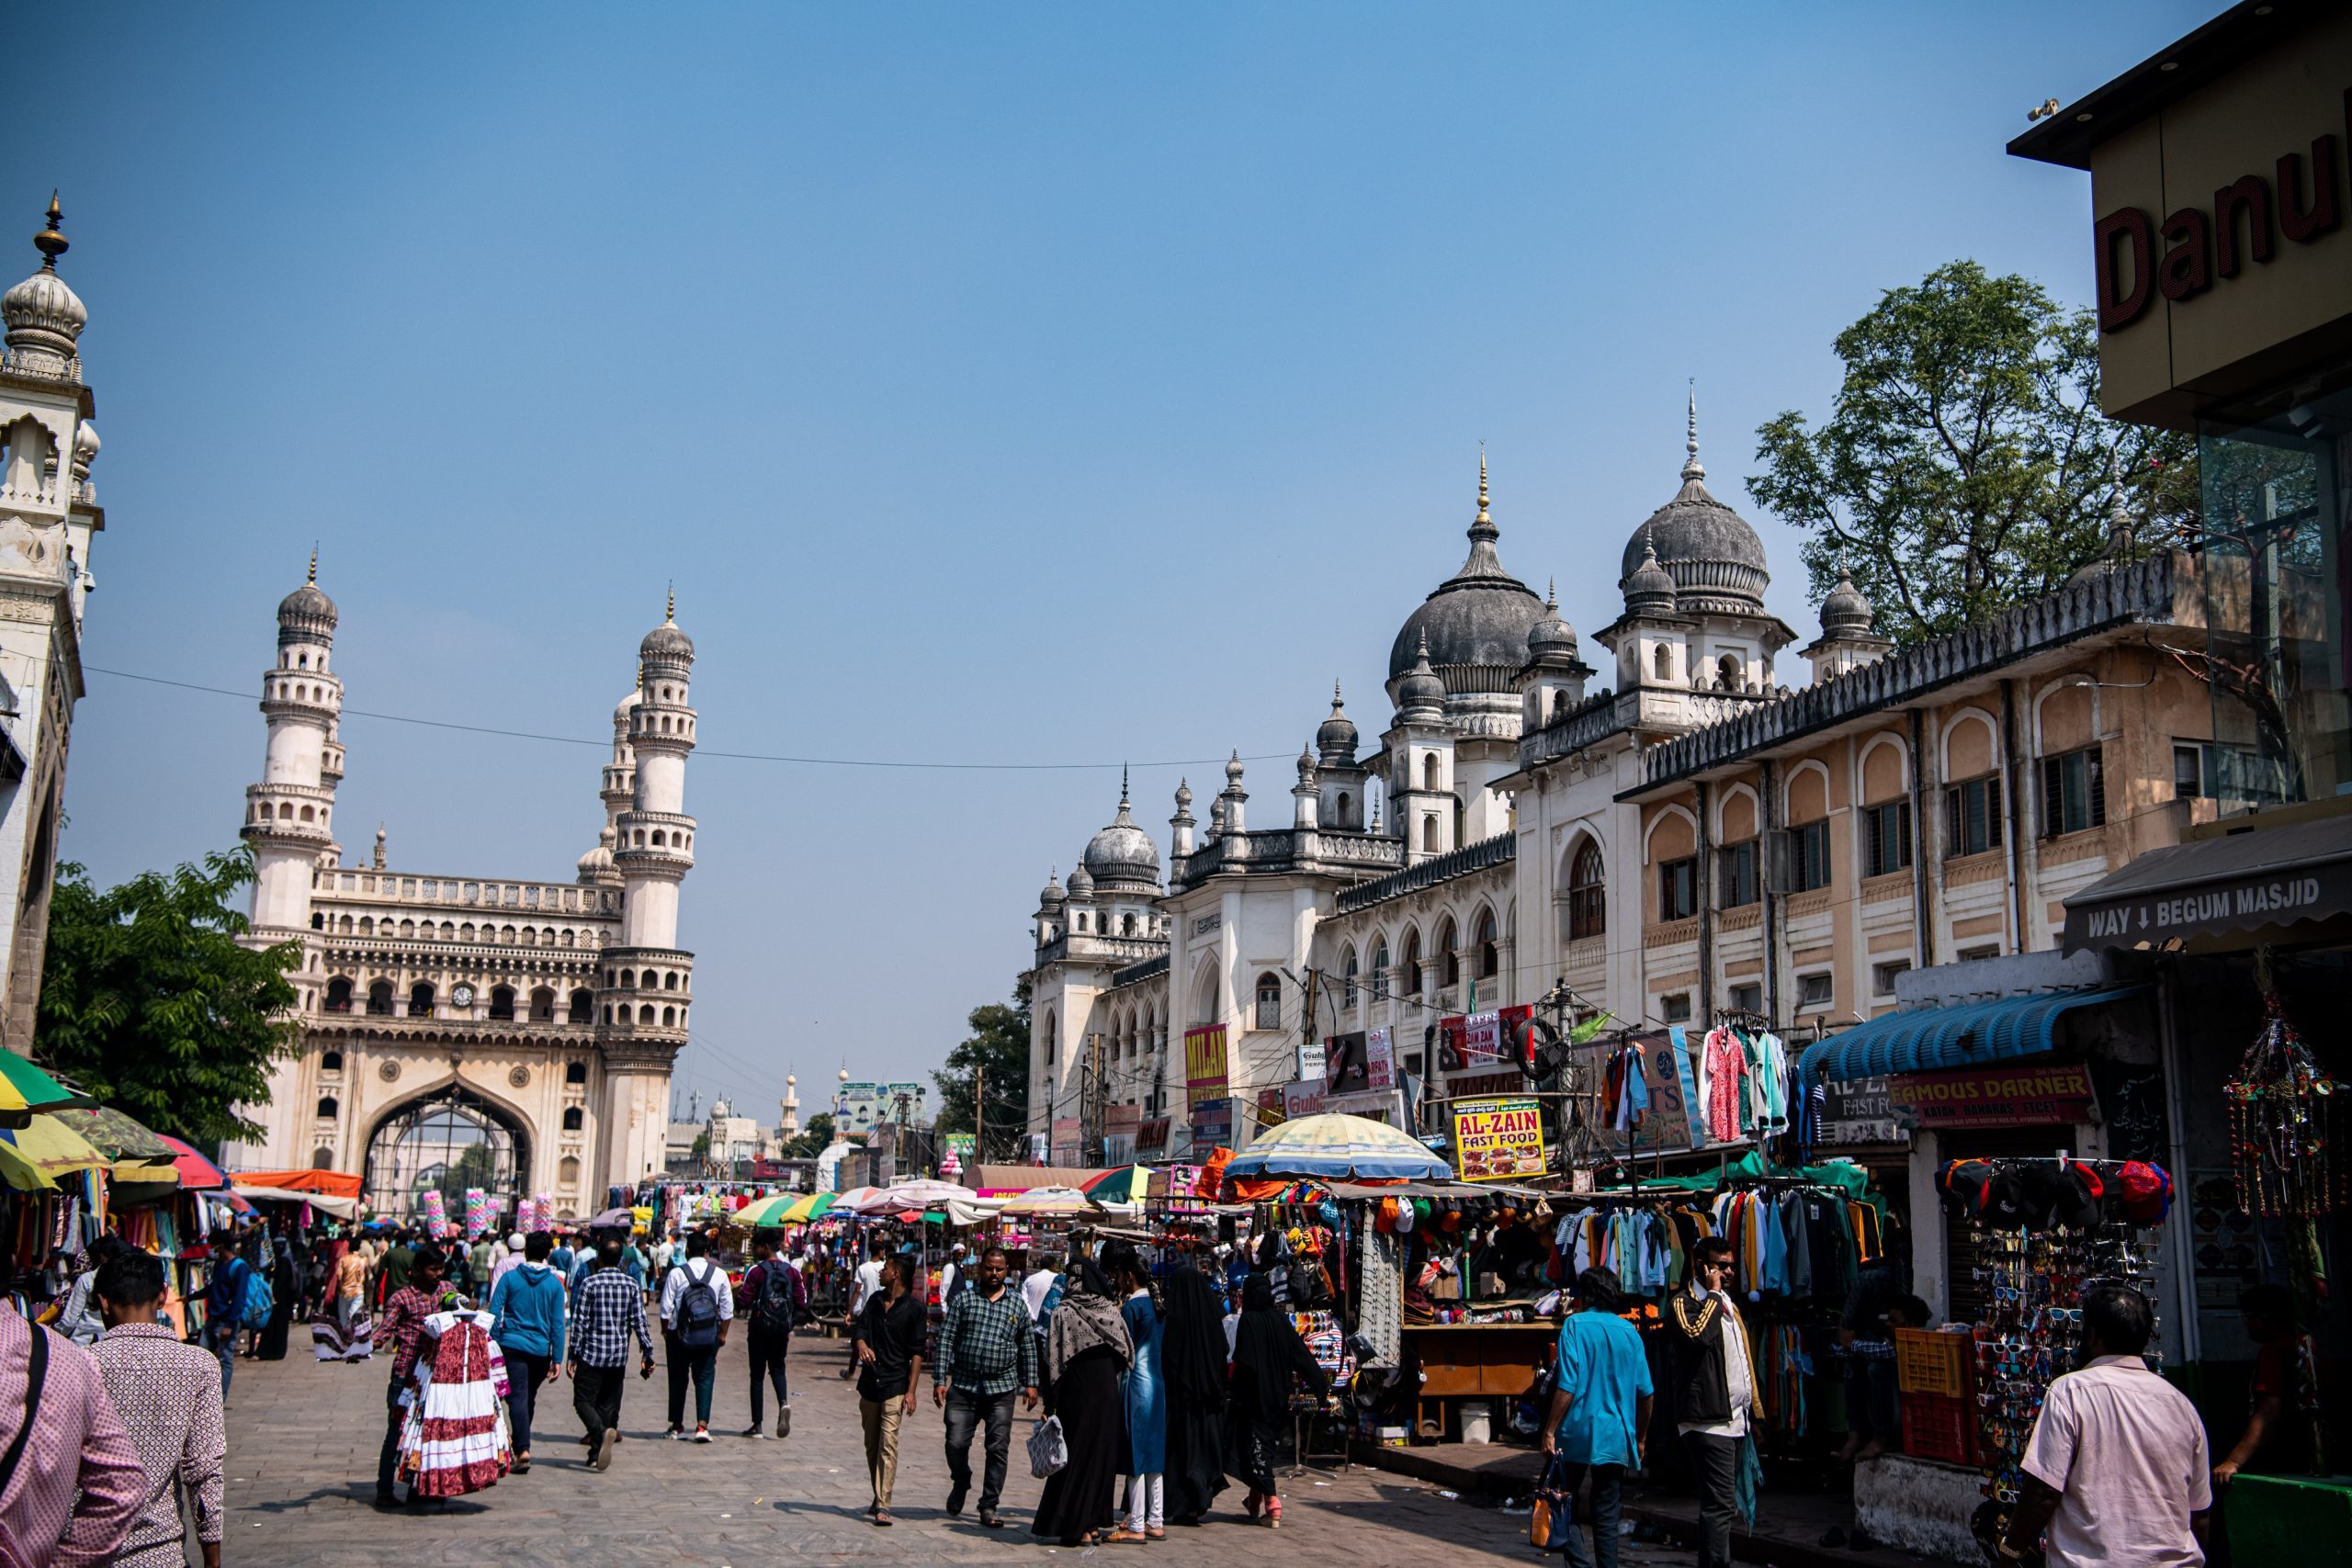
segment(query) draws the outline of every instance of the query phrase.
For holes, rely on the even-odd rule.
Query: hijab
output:
[[[1228,1354],[1223,1328],[1223,1304],[1214,1285],[1198,1269],[1187,1266],[1176,1269],[1165,1282],[1164,1365],[1170,1393],[1177,1400],[1195,1407],[1220,1408],[1225,1401]]]
[[[1112,1349],[1123,1367],[1132,1357],[1132,1346],[1119,1298],[1098,1263],[1091,1258],[1080,1258],[1072,1271],[1072,1286],[1052,1315],[1047,1346],[1048,1378],[1059,1382],[1067,1366],[1083,1353],[1102,1346]]]
[[[1300,1338],[1289,1315],[1274,1307],[1271,1277],[1263,1272],[1251,1275],[1244,1288],[1244,1305],[1237,1331],[1233,1359],[1235,1405],[1265,1422],[1279,1423],[1287,1410],[1293,1372],[1321,1383],[1323,1374]]]

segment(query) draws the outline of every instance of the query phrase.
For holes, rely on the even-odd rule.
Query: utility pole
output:
[[[973,1163],[977,1166],[984,1158],[985,1142],[985,1064],[976,1066],[974,1117],[975,1125]],[[978,1186],[976,1172],[973,1185]]]

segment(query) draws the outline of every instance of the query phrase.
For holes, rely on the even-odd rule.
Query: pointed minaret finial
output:
[[[311,553],[307,579],[307,584],[315,587],[318,558],[318,545],[314,542],[313,549]]]
[[[1130,805],[1129,793],[1129,771],[1128,764],[1123,762],[1122,773],[1122,788],[1120,804],[1123,808]]]
[[[1705,468],[1698,457],[1699,446],[1696,423],[1695,389],[1695,377],[1689,383],[1686,446],[1686,461],[1679,475],[1686,481],[1699,481],[1705,478]]]
[[[1332,702],[1332,708],[1335,713],[1340,711],[1343,705],[1340,681],[1335,677]]]
[[[1547,590],[1546,609],[1556,612],[1557,608],[1556,591],[1556,576],[1547,581]]]
[[[674,585],[673,581],[669,586],[667,603],[665,606],[665,625],[674,624],[674,610],[675,604]]]
[[[1479,473],[1476,511],[1468,534],[1474,544],[1482,541],[1489,544],[1499,536],[1491,519],[1487,468],[1485,446],[1481,442],[1479,457]]]
[[[51,198],[45,214],[46,221],[44,228],[34,237],[34,243],[44,256],[41,271],[54,273],[56,258],[71,247],[61,231],[62,211],[57,192],[53,189]]]

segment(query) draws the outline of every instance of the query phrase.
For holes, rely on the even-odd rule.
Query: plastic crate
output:
[[[1904,1453],[1914,1457],[1975,1468],[1981,1462],[1978,1440],[1978,1416],[1973,1397],[1904,1393],[1900,1401]]]
[[[1910,1329],[1894,1329],[1898,1389],[1903,1393],[1960,1397],[1972,1393],[1973,1338],[1967,1335]]]

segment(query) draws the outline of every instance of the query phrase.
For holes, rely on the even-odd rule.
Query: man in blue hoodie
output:
[[[517,1475],[529,1472],[532,1420],[537,1388],[559,1378],[564,1357],[568,1290],[565,1281],[548,1264],[553,1240],[548,1232],[534,1232],[526,1240],[524,1261],[499,1280],[487,1307],[494,1318],[492,1334],[502,1348],[509,1370],[509,1404]]]

